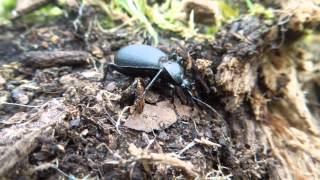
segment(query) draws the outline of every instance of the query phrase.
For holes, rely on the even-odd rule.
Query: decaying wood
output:
[[[30,118],[25,122],[20,122],[16,124],[12,124],[10,127],[2,128],[0,131],[1,138],[0,143],[0,176],[3,176],[9,170],[17,163],[26,157],[37,145],[37,138],[43,135],[49,131],[51,126],[62,122],[66,115],[63,104],[58,100],[53,100],[48,102],[42,107]]]
[[[286,2],[284,1],[282,6],[284,10],[282,16],[290,16],[291,18],[288,25],[290,29],[291,29],[295,31],[302,31],[304,28],[309,27],[314,27],[319,23],[320,19],[320,12],[319,1],[315,0],[310,0],[306,1],[302,0],[291,0]]]
[[[22,63],[26,66],[28,66],[36,68],[44,68],[57,66],[70,65],[78,65],[85,64],[89,62],[90,54],[84,51],[29,51],[31,52],[24,53],[21,57],[20,59]]]
[[[304,34],[303,30],[318,25],[320,21],[320,7],[311,1],[290,1],[283,7],[287,7],[281,14],[278,24],[270,25],[258,19],[244,18],[237,22],[232,23],[217,36],[217,40],[213,45],[216,51],[215,56],[221,56],[220,65],[211,67],[215,73],[215,82],[209,86],[218,88],[219,97],[224,106],[224,111],[228,112],[228,116],[224,117],[230,126],[230,132],[237,147],[241,146],[254,144],[267,145],[271,149],[281,164],[275,171],[280,179],[319,178],[320,174],[318,168],[320,163],[318,150],[320,146],[319,130],[316,119],[309,109],[307,100],[298,75],[297,63],[301,63],[302,59],[293,53],[297,51],[294,43]],[[257,151],[259,147],[251,147],[253,151]]]
[[[37,145],[36,139],[43,131],[43,129],[38,129],[40,130],[34,131],[24,136],[24,138],[18,141],[12,146],[7,147],[3,153],[0,157],[1,166],[0,171],[0,175],[2,175],[2,176],[9,170],[17,163],[26,157]]]

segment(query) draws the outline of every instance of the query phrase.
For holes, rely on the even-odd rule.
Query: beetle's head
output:
[[[182,59],[181,55],[180,57],[178,53],[174,52],[173,52],[168,55],[168,59],[171,61],[174,61],[180,64],[182,63]]]
[[[187,79],[183,79],[181,85],[181,87],[185,89],[190,90],[192,89],[192,85],[191,81]]]

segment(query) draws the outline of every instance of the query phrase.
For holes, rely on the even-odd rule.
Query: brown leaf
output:
[[[164,129],[168,127],[177,121],[177,117],[174,110],[169,101],[163,101],[161,102],[160,102],[155,105],[145,104],[144,108],[141,114],[133,114],[128,117],[124,125],[125,126],[129,128],[141,131],[150,132],[153,130],[160,130]]]

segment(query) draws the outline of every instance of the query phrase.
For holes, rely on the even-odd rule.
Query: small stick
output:
[[[121,120],[123,116],[123,115],[130,107],[131,106],[127,106],[124,108],[123,109],[120,113],[116,123],[116,129],[119,134],[121,134],[120,129],[119,131],[119,127],[121,124]]]
[[[0,106],[2,104],[7,105],[19,106],[23,107],[36,108],[40,106],[38,105],[39,106],[27,105],[14,103],[4,102],[0,103]]]

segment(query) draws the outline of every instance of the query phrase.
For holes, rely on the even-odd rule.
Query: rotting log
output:
[[[54,99],[39,107],[39,109],[33,114],[32,118],[27,119],[23,122],[12,122],[10,123],[2,122],[2,124],[6,124],[8,127],[0,129],[0,134],[2,138],[0,141],[0,174],[2,175],[6,173],[14,167],[18,163],[24,159],[37,147],[38,143],[38,139],[42,136],[48,136],[44,134],[48,134],[52,130],[52,126],[57,125],[62,122],[66,115],[63,103],[59,100]],[[19,120],[23,120],[22,116]]]
[[[246,162],[244,157],[249,157],[253,154],[259,155],[259,151],[271,149],[273,154],[279,161],[281,165],[273,169],[273,174],[282,179],[319,178],[320,174],[318,169],[320,161],[319,150],[320,144],[319,129],[316,124],[319,123],[309,109],[302,86],[303,82],[299,81],[299,73],[298,64],[305,60],[302,55],[298,55],[295,43],[299,41],[303,35],[305,29],[317,26],[320,20],[320,7],[310,1],[305,2],[299,1],[290,1],[283,6],[287,8],[280,13],[277,22],[269,23],[261,18],[245,17],[228,25],[217,35],[216,40],[212,45],[213,52],[210,56],[215,62],[211,67],[213,74],[205,75],[205,79],[213,93],[212,95],[218,98],[223,108],[220,109],[229,128],[229,135],[231,139],[227,147],[248,147],[248,153],[240,155],[230,149],[228,160],[224,163],[228,166],[228,161],[240,160],[237,167],[230,166],[234,175],[239,174]],[[210,103],[214,105],[215,101]]]

